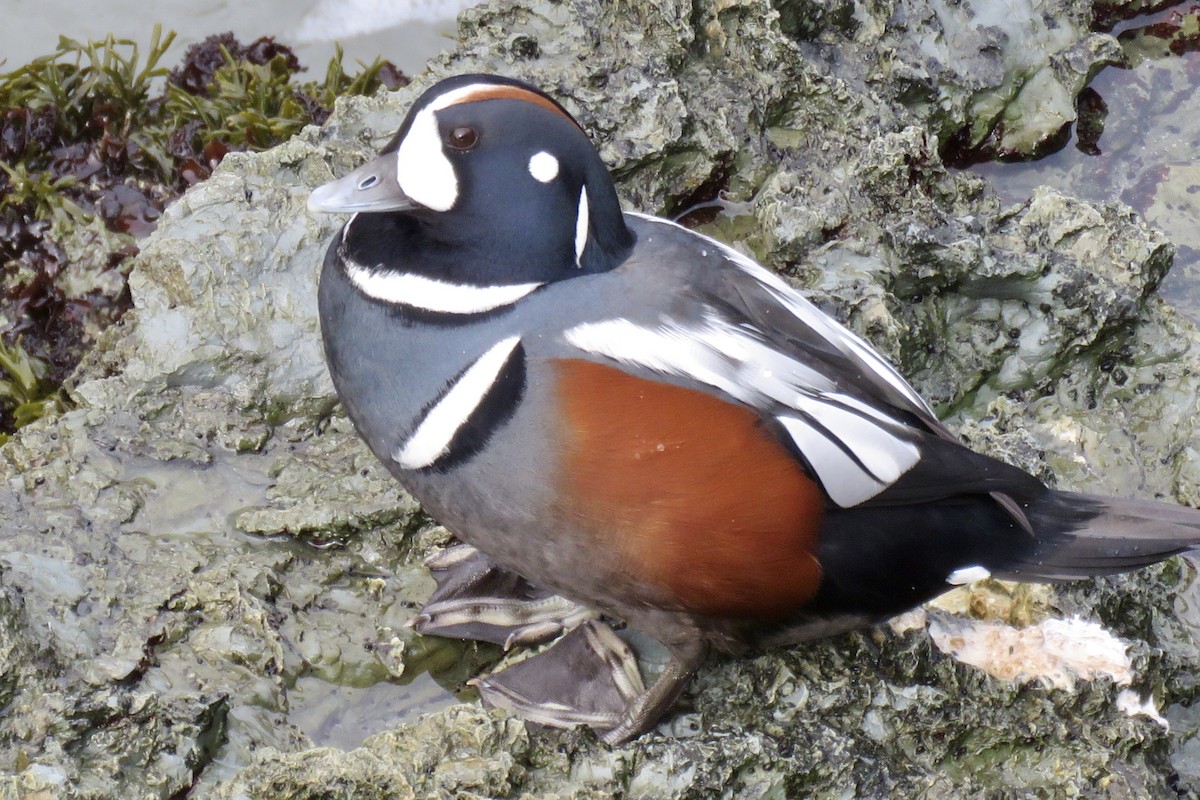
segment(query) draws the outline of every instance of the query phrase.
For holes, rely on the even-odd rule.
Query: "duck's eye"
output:
[[[475,146],[478,140],[478,136],[477,132],[474,128],[466,126],[460,126],[452,129],[449,133],[446,140],[447,144],[451,147],[458,150],[467,150]]]

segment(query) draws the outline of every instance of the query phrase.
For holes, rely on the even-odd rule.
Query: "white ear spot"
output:
[[[434,109],[430,107],[419,112],[413,121],[407,134],[398,147],[396,161],[397,181],[401,189],[409,198],[434,211],[447,211],[453,207],[458,197],[458,182],[454,167],[444,153]]]
[[[576,267],[581,266],[581,261],[587,242],[589,223],[589,207],[586,186],[582,186],[577,213],[575,240]]]
[[[548,183],[558,176],[559,168],[559,162],[554,156],[545,151],[539,151],[530,158],[529,165],[529,172],[538,182]]]

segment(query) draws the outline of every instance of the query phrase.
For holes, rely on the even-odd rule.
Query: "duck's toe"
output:
[[[534,585],[518,575],[497,565],[470,545],[459,544],[440,552],[426,561],[437,583],[437,588],[424,608],[409,623],[418,633],[495,643],[508,648],[516,644],[528,645],[547,641],[597,615],[594,611]]]
[[[472,681],[487,704],[512,711],[527,720],[554,727],[590,726],[601,735],[622,724],[630,708],[646,692],[633,651],[607,625],[589,619],[546,650],[497,673]]]

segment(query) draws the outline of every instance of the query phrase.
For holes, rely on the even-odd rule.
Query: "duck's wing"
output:
[[[577,347],[631,366],[692,384],[754,408],[803,463],[835,505],[845,508],[866,504],[900,504],[930,501],[963,494],[991,493],[1023,527],[1028,527],[1018,502],[1011,499],[1042,491],[1042,484],[1022,470],[968,450],[937,419],[931,408],[897,371],[867,343],[822,312],[778,277],[728,246],[657,218],[642,217],[641,236],[655,239],[651,261],[671,263],[671,279],[680,291],[659,307],[653,320],[618,318],[586,323],[567,331],[567,339]]]

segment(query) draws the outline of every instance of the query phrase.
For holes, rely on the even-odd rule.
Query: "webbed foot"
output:
[[[517,574],[500,567],[470,545],[457,544],[425,560],[438,585],[422,611],[408,623],[419,633],[490,642],[508,649],[515,644],[529,645],[548,641],[598,614],[594,611],[533,585]]]
[[[671,657],[654,683],[646,689],[633,650],[609,627],[596,619],[599,613],[531,584],[519,575],[497,565],[473,547],[459,543],[426,560],[438,586],[423,609],[409,624],[420,633],[490,642],[504,646],[538,644],[570,631],[542,652],[491,675],[471,680],[487,704],[511,711],[527,720],[554,727],[590,726],[608,744],[621,744],[653,728],[671,707],[707,656],[708,646],[700,640],[670,647]]]
[[[487,704],[512,711],[527,720],[554,727],[571,727],[582,724],[603,732],[620,726],[626,712],[645,692],[636,658],[628,646],[606,624],[590,620],[580,625],[546,650],[494,674],[472,681]]]

